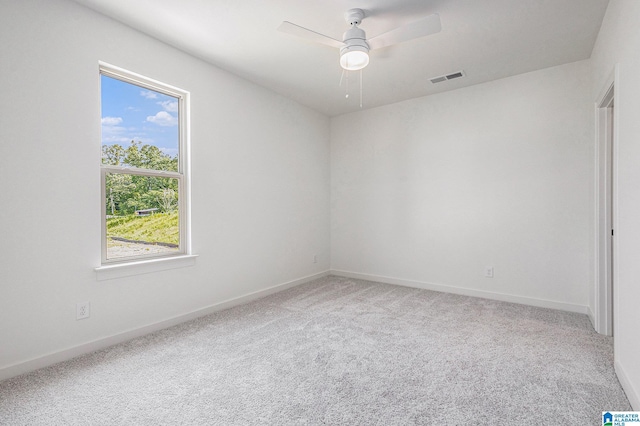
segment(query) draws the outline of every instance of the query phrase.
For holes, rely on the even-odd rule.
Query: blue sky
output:
[[[102,145],[119,144],[126,148],[132,140],[140,141],[144,144],[155,145],[168,155],[175,156],[178,152],[178,99],[161,93],[105,76],[101,75],[101,101]]]

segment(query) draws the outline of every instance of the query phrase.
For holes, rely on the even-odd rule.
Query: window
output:
[[[189,93],[106,64],[100,64],[101,94],[102,153],[100,162],[102,195],[102,265],[189,254],[188,216],[188,177],[186,111]]]

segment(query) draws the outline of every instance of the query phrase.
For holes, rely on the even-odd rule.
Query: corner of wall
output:
[[[624,369],[620,363],[617,360],[614,364],[616,374],[629,401],[631,405],[633,410],[640,411],[640,394],[634,386],[632,382]]]

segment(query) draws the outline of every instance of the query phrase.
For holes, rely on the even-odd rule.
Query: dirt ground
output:
[[[142,255],[171,253],[178,251],[178,248],[165,247],[165,246],[149,244],[132,243],[128,242],[116,241],[109,239],[107,251],[109,260],[110,259]]]

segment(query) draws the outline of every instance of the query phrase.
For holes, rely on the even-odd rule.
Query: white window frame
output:
[[[96,268],[96,272],[108,278],[131,275],[127,273],[114,273],[112,269],[120,265],[125,266],[129,265],[142,266],[141,272],[149,272],[149,264],[158,270],[168,269],[167,265],[158,265],[159,260],[169,260],[178,267],[193,264],[189,262],[184,262],[185,258],[195,257],[191,255],[190,222],[190,176],[189,135],[189,92],[183,90],[103,62],[99,62],[99,74],[174,97],[178,99],[179,141],[178,172],[107,165],[100,163],[101,207],[101,267]],[[179,250],[171,253],[141,255],[112,259],[107,259],[107,240],[105,200],[106,196],[106,173],[128,174],[153,177],[174,178],[178,180],[178,192],[179,242]]]

